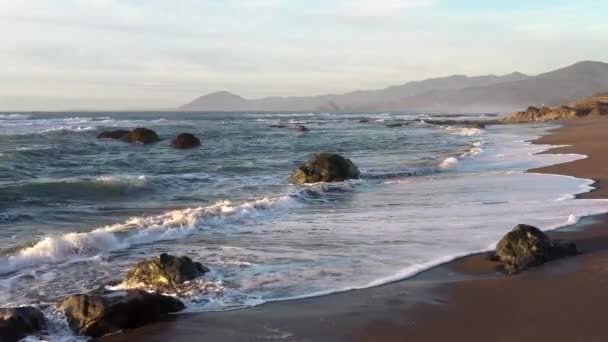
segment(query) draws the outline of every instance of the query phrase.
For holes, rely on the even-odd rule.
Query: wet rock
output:
[[[371,120],[367,118],[363,118],[358,121],[360,123],[369,123],[370,121]]]
[[[137,263],[128,273],[123,283],[127,288],[135,288],[140,287],[158,290],[172,290],[178,285],[186,281],[192,280],[205,274],[210,270],[198,262],[194,262],[189,258],[184,256],[178,257],[167,254],[162,254],[157,258]]]
[[[267,127],[274,128],[285,128],[286,126],[282,124],[272,124]]]
[[[171,145],[172,147],[180,149],[184,149],[198,147],[201,145],[200,139],[193,135],[194,134],[186,133],[180,133],[176,138],[172,140]]]
[[[529,225],[519,224],[502,238],[497,245],[495,258],[499,261],[503,263],[505,270],[510,274],[517,273],[529,267],[538,266],[555,259],[579,254],[575,244],[571,242],[563,242],[551,241],[548,236],[537,228]]]
[[[132,131],[119,129],[120,130],[108,131],[104,131],[100,133],[97,137],[99,139],[123,139]]]
[[[5,342],[14,341],[18,341],[28,335],[36,332],[45,329],[46,325],[46,321],[41,311],[33,307],[18,307],[16,308],[0,308],[0,341]]]
[[[486,125],[483,123],[479,122],[475,122],[475,123],[468,125],[468,127],[478,129],[485,129]]]
[[[177,299],[159,294],[154,294],[139,290],[130,290],[126,291],[114,292],[108,291],[95,293],[74,295],[64,298],[58,305],[58,309],[64,313],[70,327],[75,333],[86,336],[98,337],[126,329],[133,329],[143,325],[157,321],[169,314],[183,310],[185,305]]]
[[[152,130],[146,128],[140,127],[141,128],[136,128],[122,139],[131,143],[147,144],[154,143],[160,141],[160,139],[156,132]]]
[[[401,127],[407,124],[405,123],[390,123],[392,124],[387,124],[386,127],[392,128]]]
[[[435,120],[427,119],[423,121],[428,124],[444,126],[456,126],[467,127],[471,128],[484,129],[487,125],[496,124],[499,122],[495,120],[485,120],[481,121],[469,120]]]
[[[337,182],[352,179],[358,179],[360,175],[360,172],[357,167],[353,164],[351,160],[345,158],[338,154],[321,153],[312,157],[306,164],[299,167],[293,172],[290,178],[290,182],[297,184],[321,182]]]
[[[311,130],[309,129],[303,125],[298,125],[294,128],[298,131],[301,132],[307,132]]]

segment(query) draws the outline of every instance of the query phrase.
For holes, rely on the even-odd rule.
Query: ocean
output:
[[[525,173],[528,169],[580,159],[581,155],[538,154],[549,148],[528,142],[558,126],[550,123],[518,125],[491,125],[483,129],[426,124],[427,114],[233,113],[137,112],[72,112],[68,113],[0,113],[0,302],[2,306],[39,305],[55,324],[52,333],[69,336],[66,325],[50,304],[65,295],[85,292],[117,282],[137,262],[165,253],[188,256],[212,269],[183,299],[189,311],[211,311],[237,309],[274,301],[306,297],[375,286],[403,279],[457,257],[489,249],[518,222],[552,229],[576,223],[580,217],[608,211],[607,200],[574,200],[574,195],[592,190],[592,181],[565,176]],[[290,172],[317,152],[339,153],[353,161],[363,173],[361,179],[338,183],[295,186],[288,183]],[[104,129],[142,127],[154,129],[164,140],[149,146],[95,138]],[[169,146],[169,141],[180,132],[190,132],[202,139],[201,148],[180,151]],[[432,115],[432,119],[496,119],[496,115],[445,115]],[[296,131],[295,125],[306,125],[310,132]],[[392,123],[404,124],[398,127],[386,127]],[[286,128],[268,127],[280,123]]]

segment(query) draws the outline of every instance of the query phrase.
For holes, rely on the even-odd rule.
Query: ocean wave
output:
[[[138,186],[142,186],[148,183],[148,178],[144,175],[103,175],[105,176],[100,176],[95,179],[96,183],[104,185],[111,185],[109,186],[115,185]]]
[[[31,118],[31,115],[23,114],[0,114],[0,120],[25,120]]]
[[[55,197],[80,198],[86,198],[90,197],[98,199],[104,197],[115,197],[149,185],[149,179],[144,175],[107,175],[95,178],[87,179],[74,178],[54,179],[45,179],[14,184],[5,187],[4,190],[25,195],[34,196],[51,194]]]
[[[233,223],[241,223],[245,220],[254,219],[265,214],[288,209],[300,204],[298,199],[303,197],[298,193],[274,198],[267,197],[238,204],[227,201],[222,201],[210,206],[175,210],[158,216],[142,217],[134,217],[122,223],[99,228],[89,232],[73,232],[58,236],[48,236],[29,247],[24,248],[9,256],[0,258],[0,273],[12,272],[23,267],[35,266],[39,264],[60,262],[71,258],[96,255],[125,249],[131,246],[149,243],[157,241],[181,239],[194,233],[198,230]]]

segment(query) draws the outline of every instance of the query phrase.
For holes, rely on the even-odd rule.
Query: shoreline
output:
[[[283,302],[272,302],[246,309],[211,313],[189,313],[176,315],[165,321],[121,334],[104,337],[102,341],[164,340],[187,341],[203,339],[233,341],[283,340],[288,341],[392,341],[396,340],[441,341],[450,339],[478,341],[485,340],[500,341],[504,340],[533,341],[548,339],[559,341],[573,340],[592,341],[608,340],[608,333],[602,331],[601,312],[602,303],[608,304],[608,299],[602,298],[602,282],[608,280],[608,272],[601,267],[608,259],[608,233],[603,227],[608,221],[608,214],[583,217],[577,224],[546,232],[553,238],[573,240],[584,254],[580,256],[558,260],[513,276],[498,275],[496,264],[484,260],[487,252],[472,254],[435,266],[407,279],[375,287]],[[559,174],[594,180],[596,190],[575,196],[579,198],[608,198],[608,190],[603,185],[608,183],[608,157],[604,158],[608,145],[602,143],[602,134],[608,127],[608,118],[585,118],[567,122],[555,132],[533,141],[540,144],[572,146],[552,148],[543,153],[570,153],[585,154],[588,158],[527,171],[534,173]]]

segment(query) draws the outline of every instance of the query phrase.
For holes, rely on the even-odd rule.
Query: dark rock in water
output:
[[[269,125],[268,127],[273,128],[284,128],[287,126],[280,124],[271,124],[273,125]]]
[[[97,137],[99,139],[123,139],[132,131],[119,129],[120,130],[108,131],[104,131],[100,133]]]
[[[184,149],[198,147],[201,145],[200,139],[193,135],[194,134],[186,133],[180,133],[176,138],[172,140],[171,145],[172,147],[180,149]]]
[[[311,158],[306,164],[297,168],[292,174],[290,178],[290,182],[297,184],[321,182],[337,182],[352,179],[358,179],[360,175],[360,172],[356,166],[349,160],[337,154],[321,153]]]
[[[403,123],[390,123],[392,124],[387,124],[386,127],[392,128],[401,127],[407,124]]]
[[[369,123],[370,121],[370,119],[366,118],[362,118],[364,119],[361,119],[357,122],[362,123]]]
[[[189,257],[178,257],[167,254],[162,254],[157,258],[137,263],[128,273],[123,283],[128,287],[136,287],[141,286],[158,290],[165,289],[173,289],[177,285],[187,281],[192,280],[201,276],[210,270],[198,262],[194,262]]]
[[[488,125],[492,124],[496,124],[499,122],[495,120],[485,120],[481,121],[469,120],[434,120],[428,119],[423,121],[428,124],[444,126],[458,126],[474,128],[480,129],[484,129]]]
[[[18,307],[14,308],[0,308],[0,342],[18,341],[26,336],[46,328],[46,321],[41,311],[33,307]]]
[[[72,295],[65,298],[58,304],[58,309],[65,314],[70,327],[75,333],[86,336],[98,337],[126,329],[133,329],[143,325],[157,321],[169,314],[183,310],[185,306],[181,301],[172,297],[158,294],[153,294],[140,290],[128,290],[128,291],[97,293]]]
[[[141,127],[133,130],[127,135],[122,139],[124,140],[133,143],[147,144],[154,143],[160,141],[160,139],[156,132],[152,130],[145,128]]]
[[[513,274],[530,267],[541,265],[548,261],[567,256],[576,255],[579,253],[574,243],[568,242],[552,242],[547,235],[535,227],[523,224],[519,224],[511,231],[504,236],[497,245],[496,250],[496,259],[504,264],[504,268],[509,274]]]
[[[306,127],[302,125],[297,125],[295,129],[298,131],[303,132],[307,132],[311,130]]]

